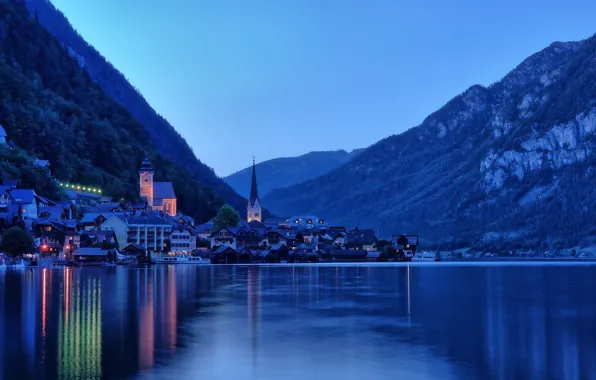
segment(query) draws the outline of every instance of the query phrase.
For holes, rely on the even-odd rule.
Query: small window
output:
[[[148,178],[144,178],[144,182],[147,183],[149,182],[149,179]]]

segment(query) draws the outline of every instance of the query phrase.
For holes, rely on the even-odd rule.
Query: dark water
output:
[[[596,379],[596,265],[537,265],[457,266],[434,263],[420,266],[175,266],[144,269],[116,268],[8,270],[0,275],[0,364],[2,379],[35,379],[164,378],[179,379],[413,379]]]

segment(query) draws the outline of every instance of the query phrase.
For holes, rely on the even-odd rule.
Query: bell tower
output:
[[[140,197],[146,199],[149,207],[153,207],[153,180],[154,172],[152,168],[152,165],[146,155],[142,163],[139,171],[140,185]]]
[[[256,221],[261,222],[262,212],[260,200],[258,194],[256,174],[255,163],[254,157],[253,156],[252,178],[250,195],[247,208],[247,222]]]

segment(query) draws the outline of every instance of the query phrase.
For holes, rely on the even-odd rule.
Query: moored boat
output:
[[[199,264],[210,264],[210,260],[203,258],[199,256],[185,256],[179,255],[181,256],[163,256],[155,260],[155,263],[160,264]]]
[[[422,252],[422,253],[415,255],[411,260],[411,261],[416,262],[420,261],[431,262],[438,261],[437,258],[436,254],[432,252]]]

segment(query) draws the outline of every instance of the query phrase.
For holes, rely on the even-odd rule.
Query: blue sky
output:
[[[277,157],[298,155],[314,150],[353,149],[368,146],[389,135],[398,133],[417,125],[430,113],[473,84],[487,85],[499,79],[528,56],[556,41],[580,40],[595,34],[596,0],[195,0],[52,0],[84,38],[113,63],[163,116],[185,137],[200,159],[224,176],[251,164],[253,154],[258,162]]]

